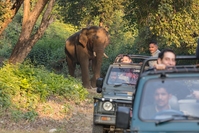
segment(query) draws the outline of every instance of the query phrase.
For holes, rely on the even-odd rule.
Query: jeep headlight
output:
[[[114,105],[110,102],[104,102],[103,105],[103,109],[107,111],[108,111],[112,110],[113,106]]]

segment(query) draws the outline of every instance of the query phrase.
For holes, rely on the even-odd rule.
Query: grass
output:
[[[46,107],[46,111],[38,111],[39,117],[33,121],[27,121],[23,119],[18,119],[20,120],[16,121],[11,118],[9,113],[0,116],[0,132],[3,133],[47,133],[52,129],[57,129],[56,133],[69,133],[73,132],[78,133],[86,133],[91,132],[92,126],[93,106],[93,97],[99,97],[100,95],[94,90],[88,90],[89,94],[87,96],[85,100],[79,103],[75,103],[74,101],[69,101],[60,99],[56,97],[52,97],[44,104],[48,106]],[[71,110],[65,116],[61,115],[58,113],[62,107],[67,106],[65,105],[69,105]],[[52,110],[53,107],[53,112]]]

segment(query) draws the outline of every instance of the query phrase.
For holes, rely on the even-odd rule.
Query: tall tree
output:
[[[113,23],[112,18],[114,17],[113,15],[115,11],[119,10],[123,10],[124,6],[123,7],[123,2],[126,0],[88,0],[84,1],[80,0],[58,0],[59,5],[60,17],[65,23],[70,23],[80,27],[83,26],[91,24],[89,23],[94,23],[96,20],[97,17],[98,21],[98,25],[101,21],[102,22],[110,24]]]
[[[8,0],[4,1],[0,1],[0,36],[2,33],[8,25],[12,20],[18,11],[22,4],[24,0]]]
[[[196,41],[199,35],[199,1],[197,0],[177,0],[179,1],[173,0],[141,0],[143,1],[137,0],[135,0],[130,2],[126,8],[125,17],[132,24],[137,23],[139,29],[143,29],[143,27],[147,27],[146,29],[150,31],[152,35],[161,38],[160,42],[161,41],[165,42],[168,45],[166,46],[175,45],[175,47],[186,47],[187,52],[189,53],[193,53],[196,46]],[[192,47],[191,51],[189,48],[191,48]]]
[[[31,0],[24,0],[24,6],[23,11],[24,15],[23,16],[22,29],[18,40],[13,50],[9,59],[9,62],[13,64],[20,63],[22,63],[31,50],[32,48],[35,44],[42,36],[49,25],[49,24],[53,22],[54,18],[52,12],[53,7],[55,3],[55,0],[38,0],[34,3],[31,3]],[[41,22],[39,27],[35,33],[32,33],[37,20],[42,13],[44,11]]]

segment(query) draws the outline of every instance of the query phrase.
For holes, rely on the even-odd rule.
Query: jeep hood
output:
[[[115,99],[120,100],[118,99],[125,100],[132,100],[132,97],[134,92],[130,91],[120,91],[116,90],[118,91],[114,90],[116,91],[109,91],[103,92],[103,97],[106,98]]]

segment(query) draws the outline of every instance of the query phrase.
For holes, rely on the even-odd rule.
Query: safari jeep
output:
[[[94,99],[94,103],[93,124],[93,128],[92,132],[95,133],[106,133],[119,131],[123,131],[123,129],[117,128],[115,127],[116,123],[116,115],[117,107],[119,106],[128,108],[131,112],[132,108],[132,104],[133,94],[135,91],[135,85],[136,85],[141,66],[140,62],[149,57],[148,56],[134,55],[129,55],[129,56],[133,62],[134,63],[121,63],[120,61],[124,55],[121,55],[123,54],[117,56],[113,64],[110,65],[105,77],[106,78],[99,78],[97,81],[97,92],[102,94],[100,98],[95,97]],[[128,119],[127,123],[129,123],[130,119]]]
[[[150,59],[145,60],[141,69],[138,81],[135,90],[134,97],[132,103],[133,103],[131,108],[123,106],[117,106],[116,110],[116,128],[120,128],[124,129],[128,132],[135,133],[188,133],[194,133],[199,132],[199,100],[193,94],[198,91],[199,93],[199,66],[195,64],[197,64],[197,60],[195,56],[177,56],[177,66],[163,70],[158,70],[152,69],[147,71],[146,72],[144,68]],[[186,62],[183,60],[189,61],[191,65],[180,65],[180,63]],[[130,129],[129,126],[129,118],[130,120]]]

